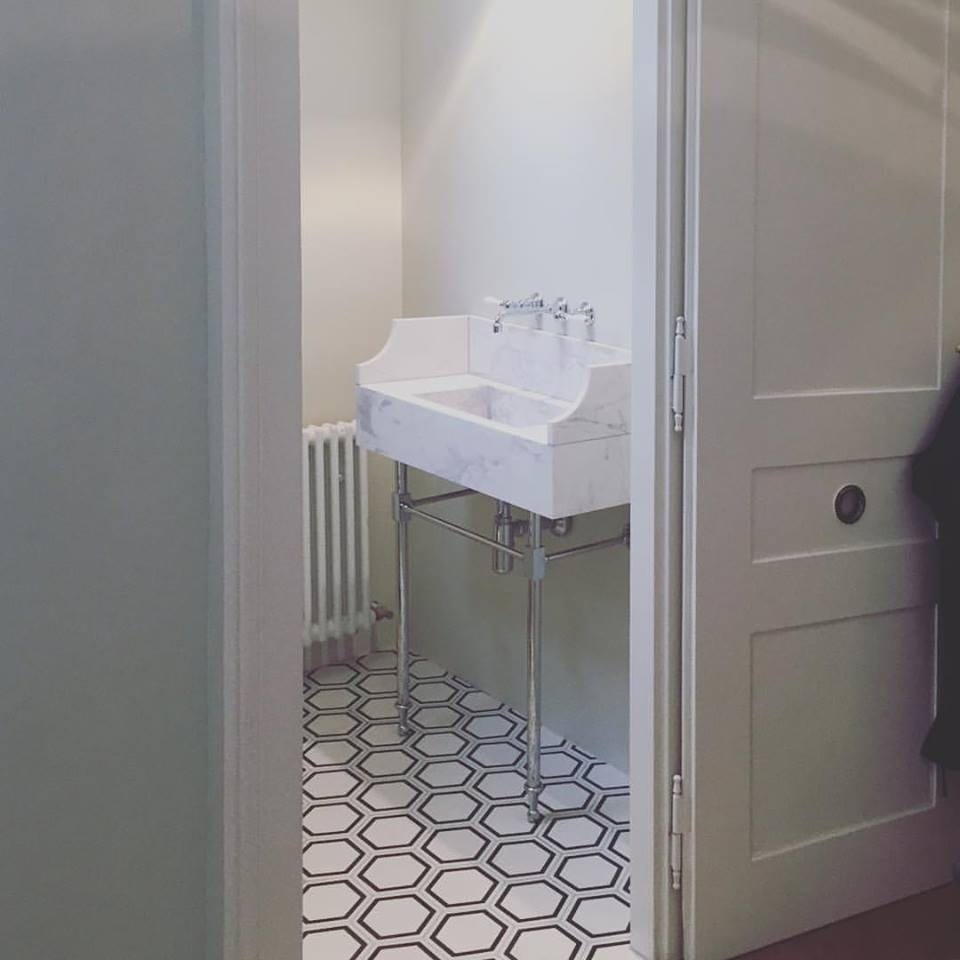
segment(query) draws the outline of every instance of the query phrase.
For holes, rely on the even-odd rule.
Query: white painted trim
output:
[[[298,12],[297,0],[204,0],[205,112],[209,295],[210,472],[211,484],[209,716],[210,823],[208,897],[208,960],[298,960],[301,950],[300,712],[301,686],[300,403],[300,334]]]
[[[634,950],[647,960],[679,960],[683,953],[681,899],[669,886],[669,792],[673,775],[681,770],[682,502],[683,443],[674,432],[669,402],[673,320],[683,312],[684,282],[685,17],[686,0],[636,0],[634,7],[635,138],[633,388],[631,566],[631,813],[632,925]]]

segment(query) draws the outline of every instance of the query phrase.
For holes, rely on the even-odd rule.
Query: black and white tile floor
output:
[[[326,668],[308,676],[305,687],[304,814],[304,960],[636,960],[628,946],[629,893],[627,784],[623,775],[563,739],[545,733],[543,806],[549,815],[535,829],[527,823],[523,801],[523,718],[425,659],[414,663],[415,734],[404,743],[395,729],[395,655],[378,652],[352,665]]]

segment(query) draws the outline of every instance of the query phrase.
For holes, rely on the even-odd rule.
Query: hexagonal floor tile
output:
[[[570,778],[576,775],[583,762],[570,753],[563,751],[543,753],[541,760],[541,768],[544,779]]]
[[[562,861],[556,876],[573,889],[580,891],[591,891],[612,888],[621,876],[623,867],[611,859],[599,853],[591,853],[567,857]]]
[[[334,804],[311,807],[304,816],[303,821],[304,831],[313,836],[321,836],[347,833],[360,821],[361,815],[357,810],[347,804]]]
[[[597,806],[597,813],[612,824],[619,825],[627,825],[630,819],[629,800],[629,795],[611,795],[603,798]]]
[[[392,722],[376,723],[371,724],[359,733],[359,739],[370,746],[375,747],[397,746],[405,742],[406,738],[400,732],[396,723]]]
[[[431,788],[438,788],[463,787],[474,775],[475,771],[465,764],[459,761],[428,762],[424,767],[415,774],[416,778]]]
[[[406,781],[376,781],[358,795],[357,801],[375,812],[409,809],[421,796],[421,792]]]
[[[336,771],[332,772],[313,773],[304,780],[304,791],[312,800],[322,800],[343,798],[348,796],[356,790],[361,781],[349,771]]]
[[[311,744],[304,753],[304,760],[307,765],[318,768],[347,766],[359,755],[360,749],[349,741],[343,740],[335,741],[318,741]]]
[[[412,713],[412,721],[416,727],[434,730],[438,729],[453,728],[463,719],[463,715],[450,707],[423,707],[416,710]]]
[[[544,921],[558,917],[567,899],[567,894],[545,881],[537,881],[510,885],[497,902],[501,910],[517,922]]]
[[[412,846],[426,829],[419,823],[407,815],[374,819],[361,830],[360,837],[375,849],[393,849]]]
[[[466,724],[465,729],[472,737],[483,740],[506,739],[516,730],[517,724],[503,715],[490,715],[488,716],[477,716],[473,718]]]
[[[612,895],[602,895],[581,900],[570,914],[569,921],[575,927],[591,937],[601,937],[625,934],[629,932],[630,911],[628,901]]]
[[[587,810],[594,795],[582,786],[576,783],[552,783],[547,785],[541,797],[541,804],[546,810],[554,812],[570,812]]]
[[[336,929],[312,932],[308,932],[304,937],[302,956],[303,960],[356,960],[364,949],[365,945],[353,932],[347,929]]]
[[[472,749],[467,757],[483,768],[496,768],[513,767],[521,761],[524,755],[522,750],[510,743],[484,743]]]
[[[545,832],[545,836],[559,847],[567,850],[587,848],[597,846],[607,829],[588,816],[583,815],[556,819],[550,822]]]
[[[366,677],[357,685],[357,689],[361,690],[365,693],[372,696],[381,696],[389,694],[395,694],[397,690],[397,679],[395,674],[387,673],[371,674]]]
[[[413,854],[405,853],[393,855],[378,855],[360,872],[360,878],[378,892],[390,892],[398,890],[415,888],[423,879],[429,870],[429,866]]]
[[[421,681],[413,685],[411,695],[414,701],[421,704],[444,704],[453,701],[458,693],[458,689],[446,681]]]
[[[358,671],[347,665],[336,665],[312,671],[308,678],[312,684],[320,687],[335,686],[347,686],[359,676]]]
[[[485,796],[493,800],[514,799],[523,797],[526,787],[525,777],[516,771],[484,774],[477,782],[476,789]]]
[[[410,671],[411,675],[418,679],[440,679],[448,677],[448,673],[444,668],[431,661],[422,659],[416,660],[411,664]]]
[[[381,899],[371,904],[359,918],[359,923],[377,939],[386,939],[419,935],[427,925],[434,913],[430,907],[416,896],[408,895]]]
[[[457,823],[469,821],[477,812],[481,806],[480,802],[462,791],[453,793],[438,793],[431,796],[420,808],[422,815],[434,823],[440,825]]]
[[[337,840],[312,843],[307,846],[303,855],[304,872],[311,877],[320,877],[346,874],[355,868],[363,856],[362,851],[349,840]]]
[[[328,738],[334,738],[341,739],[346,735],[352,732],[360,725],[360,721],[348,714],[322,714],[316,716],[306,723],[305,730],[308,734],[319,739]]]
[[[303,915],[305,923],[325,923],[346,919],[363,899],[363,894],[347,881],[311,885],[306,888],[303,895]]]
[[[382,720],[391,719],[395,720],[398,716],[396,698],[392,697],[380,697],[367,700],[359,706],[358,711],[361,714],[371,720]]]
[[[501,806],[494,806],[484,813],[480,821],[482,826],[498,837],[510,837],[533,834],[538,828],[530,823],[527,814],[527,808],[525,804],[508,804]]]
[[[414,757],[402,750],[387,750],[368,754],[359,764],[359,769],[371,777],[380,778],[391,777],[400,777],[407,773],[417,762]]]
[[[506,956],[513,960],[572,960],[579,947],[578,941],[564,931],[555,927],[520,931],[509,945]]]
[[[316,710],[321,712],[330,711],[344,711],[358,701],[359,695],[350,688],[320,688],[312,693],[307,698],[307,703]]]
[[[413,717],[414,737],[401,738],[395,722],[395,656],[373,653],[356,667],[326,669],[305,680],[303,771],[307,844],[304,853],[304,960],[446,960],[461,957],[495,960],[626,960],[629,836],[627,783],[622,774],[546,729],[543,734],[544,810],[551,814],[538,827],[528,824],[523,798],[523,717],[428,661],[415,657],[412,668],[418,700]]]
[[[474,955],[494,950],[506,932],[506,927],[487,913],[480,912],[447,916],[433,935],[434,940],[455,956]]]
[[[428,757],[450,757],[459,755],[468,745],[468,741],[461,736],[451,732],[422,734],[411,744],[412,748],[422,755]]]
[[[492,697],[485,693],[475,690],[462,695],[457,702],[464,708],[473,713],[486,713],[499,711],[502,707],[500,703]]]
[[[490,858],[490,864],[508,878],[535,876],[545,873],[554,856],[552,852],[536,840],[532,840],[504,842],[499,845]]]
[[[496,885],[496,881],[477,868],[443,870],[429,886],[428,890],[442,905],[449,907],[475,906],[484,903]]]
[[[629,785],[628,777],[609,764],[601,763],[591,763],[584,772],[584,779],[601,790],[626,790]]]
[[[437,830],[424,845],[424,850],[440,863],[452,863],[476,860],[490,842],[471,827]]]

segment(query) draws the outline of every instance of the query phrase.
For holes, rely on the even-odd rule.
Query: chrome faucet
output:
[[[540,316],[546,312],[548,308],[544,299],[541,294],[535,293],[526,298],[518,300],[503,300],[496,298],[487,298],[487,302],[497,306],[498,312],[492,331],[496,334],[502,333],[504,320],[509,317],[534,316]]]
[[[508,300],[490,297],[485,301],[499,308],[493,326],[493,331],[496,335],[502,332],[505,319],[513,317],[532,316],[540,317],[549,313],[558,324],[565,325],[572,319],[581,319],[585,325],[587,339],[593,340],[596,322],[596,310],[589,301],[583,301],[576,310],[571,310],[565,297],[558,298],[549,306],[540,293],[535,293],[526,298],[517,300]]]
[[[586,336],[588,340],[593,340],[595,335],[596,319],[596,310],[589,301],[583,301],[575,311],[567,312],[566,318],[581,318],[584,324],[586,332]]]

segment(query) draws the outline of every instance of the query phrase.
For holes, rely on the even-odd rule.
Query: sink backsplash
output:
[[[630,363],[630,351],[570,337],[565,337],[507,322],[501,334],[493,334],[491,321],[477,317],[469,317],[469,366],[472,373],[505,383],[524,383],[528,389],[569,401],[578,399],[585,385],[584,366],[605,363]]]

